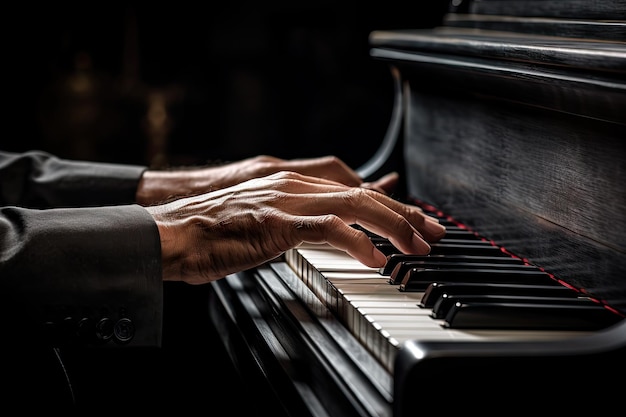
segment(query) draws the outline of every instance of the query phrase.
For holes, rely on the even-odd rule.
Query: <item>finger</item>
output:
[[[332,180],[348,186],[358,186],[363,182],[362,178],[339,158],[332,156],[304,159],[296,159],[284,162],[281,166],[286,170],[294,171],[306,175]]]
[[[373,232],[388,238],[392,238],[399,233],[404,233],[405,242],[402,246],[407,248],[415,244],[407,229],[406,221],[426,241],[436,241],[442,238],[445,234],[446,229],[430,216],[426,215],[419,207],[402,203],[376,191],[355,187],[349,187],[328,183],[324,180],[312,178],[301,181],[289,181],[281,184],[280,190],[289,193],[281,201],[288,199],[290,194],[299,194],[298,198],[291,199],[289,204],[293,213],[303,215],[319,215],[331,213],[336,214],[349,223],[359,223]],[[302,199],[300,194],[307,194],[308,198]],[[426,249],[420,244],[420,251]]]
[[[385,265],[386,261],[386,256],[375,247],[367,235],[363,232],[352,227],[336,216],[332,215],[323,215],[321,216],[300,216],[295,218],[296,230],[297,235],[303,242],[312,243],[327,243],[334,247],[347,253],[368,267],[379,268]]]
[[[317,192],[321,193],[326,192],[332,192],[343,191],[352,188],[340,182],[333,180],[304,174],[293,171],[280,171],[263,178],[269,181],[275,182],[274,188],[295,193],[304,193]]]
[[[424,213],[420,207],[413,205],[403,203],[383,194],[373,192],[369,192],[368,196],[383,204],[389,208],[394,212],[399,214],[409,222],[423,237],[427,241],[432,242],[437,241],[444,237],[447,229],[439,223],[437,219]]]
[[[397,186],[399,179],[399,174],[396,172],[392,172],[382,177],[375,181],[371,182],[365,182],[360,185],[361,187],[366,188],[373,189],[388,195],[392,194],[395,190]]]
[[[282,194],[276,201],[281,201],[281,210],[300,216],[320,216],[332,214],[342,219],[347,225],[354,224],[359,224],[372,232],[389,239],[397,248],[406,253],[426,255],[430,252],[430,247],[419,232],[419,227],[428,222],[415,206],[414,210],[419,214],[411,217],[422,219],[417,222],[418,227],[414,227],[405,217],[369,195],[376,195],[390,199],[374,191],[357,188],[349,188],[348,190],[334,193],[308,194],[306,199],[300,195],[296,196],[288,194]]]
[[[352,201],[345,199],[351,205],[359,205],[353,211],[355,218],[347,221],[362,226],[366,229],[389,240],[399,249],[405,253],[424,255],[430,253],[430,247],[424,235],[429,233],[423,227],[427,223],[420,209],[416,207],[408,207],[387,198],[381,200],[377,199],[378,193],[363,194],[362,198]]]

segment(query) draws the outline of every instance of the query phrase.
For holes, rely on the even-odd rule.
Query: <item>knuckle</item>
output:
[[[323,157],[322,156],[322,161],[328,165],[332,166],[335,165],[340,165],[340,160],[337,156],[331,155]]]
[[[330,233],[341,229],[344,224],[342,220],[337,216],[333,214],[325,214],[327,215],[320,216],[315,219],[317,220],[313,222],[312,226],[317,232],[322,234],[325,239],[327,239]]]
[[[393,225],[396,230],[401,230],[407,228],[405,229],[411,230],[410,226],[406,218],[400,214],[396,214],[394,217],[393,221]]]
[[[272,174],[270,176],[274,181],[275,179],[275,185],[279,187],[285,186],[289,184],[292,180],[296,179],[295,173],[288,171],[279,171]]]
[[[274,162],[275,160],[276,159],[272,157],[267,155],[258,155],[253,158],[253,161],[258,162]]]
[[[369,194],[369,190],[363,188],[357,187],[353,187],[345,192],[344,203],[353,211],[365,208],[369,206],[373,205],[372,198]]]

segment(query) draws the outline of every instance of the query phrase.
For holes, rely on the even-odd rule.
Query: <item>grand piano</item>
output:
[[[441,21],[431,27],[372,31],[370,36],[371,58],[388,64],[395,87],[395,108],[379,150],[358,170],[366,180],[393,169],[400,172],[405,181],[395,198],[418,205],[447,226],[448,232],[427,257],[403,257],[384,238],[370,236],[388,255],[387,267],[375,271],[326,245],[303,245],[262,266],[229,276],[210,285],[209,315],[246,386],[236,389],[258,392],[258,407],[273,410],[274,415],[305,416],[404,416],[435,412],[510,412],[607,413],[623,408],[623,377],[626,366],[626,16],[626,1],[452,0]]]

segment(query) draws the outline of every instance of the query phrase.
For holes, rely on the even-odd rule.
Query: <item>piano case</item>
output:
[[[384,170],[395,169],[404,174],[406,186],[399,198],[421,204],[460,222],[509,252],[546,271],[562,282],[595,297],[621,317],[626,313],[626,69],[626,1],[453,0],[441,24],[433,28],[380,30],[370,33],[371,57],[388,63],[397,84],[395,114],[379,151],[359,172],[373,178]],[[211,285],[209,312],[235,364],[261,398],[259,406],[279,415],[308,416],[406,416],[433,411],[555,412],[600,412],[622,405],[617,386],[626,364],[626,321],[572,340],[520,341],[423,341],[417,336],[399,348],[392,370],[384,366],[347,328],[283,258],[261,267],[230,276]]]

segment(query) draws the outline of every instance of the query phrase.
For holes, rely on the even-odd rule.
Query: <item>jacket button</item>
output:
[[[113,335],[113,331],[114,324],[110,318],[104,317],[99,320],[96,324],[96,338],[100,341],[105,342],[111,339]]]
[[[114,332],[115,340],[121,343],[127,343],[133,338],[135,333],[135,329],[134,325],[130,319],[126,318],[120,318],[115,324],[114,328]]]
[[[95,326],[93,320],[89,318],[85,317],[78,321],[77,326],[77,331],[78,339],[84,344],[89,344],[94,342],[95,336]]]

